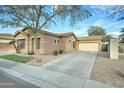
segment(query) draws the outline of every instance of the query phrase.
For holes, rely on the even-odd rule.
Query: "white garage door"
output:
[[[79,51],[98,51],[99,50],[98,43],[79,43]]]

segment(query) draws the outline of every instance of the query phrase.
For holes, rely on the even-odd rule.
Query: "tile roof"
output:
[[[44,30],[42,30],[39,32],[50,35],[57,36],[57,37],[66,37],[73,35],[76,37],[73,32],[67,32],[67,33],[52,33],[52,32],[44,31]],[[21,30],[21,31],[18,30],[18,31],[17,30],[14,36],[15,36],[20,33],[21,31],[25,31],[26,30],[26,28]],[[27,29],[28,29],[28,28]]]
[[[0,39],[13,39],[13,34],[5,33],[1,33],[0,35]]]
[[[102,40],[103,36],[87,36],[85,37],[79,37],[78,40]]]
[[[73,34],[73,32],[65,32],[67,33],[61,33],[57,35],[59,36],[69,36]]]

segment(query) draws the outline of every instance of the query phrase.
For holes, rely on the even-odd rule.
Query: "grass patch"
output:
[[[1,58],[13,61],[23,63],[25,63],[31,60],[32,58],[33,57],[29,57],[21,56],[13,54],[8,54],[10,55],[4,55],[0,56],[0,58]]]

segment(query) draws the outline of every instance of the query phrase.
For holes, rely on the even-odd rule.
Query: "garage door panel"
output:
[[[99,50],[98,47],[98,43],[80,43],[79,46],[79,51],[98,51]]]

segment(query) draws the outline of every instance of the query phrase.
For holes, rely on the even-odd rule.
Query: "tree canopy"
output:
[[[124,43],[124,28],[122,28],[120,32],[121,34],[119,36],[119,41],[122,43]]]
[[[106,35],[106,30],[101,27],[95,26],[90,26],[88,30],[88,35],[91,36]]]
[[[23,27],[28,26],[30,28],[36,28],[34,29],[39,30],[43,28],[44,27],[49,26],[51,25],[46,25],[50,23],[55,23],[56,21],[56,19],[61,19],[65,21],[67,19],[71,20],[70,21],[70,24],[73,25],[78,21],[80,21],[86,18],[87,18],[92,15],[91,13],[82,6],[70,6],[72,5],[68,6],[60,5],[61,6],[53,5],[54,6],[46,5],[32,5],[28,6],[24,5],[19,6],[13,5],[15,6],[0,6],[0,25],[4,26],[2,27],[13,26],[21,26]]]
[[[112,7],[108,10],[111,11],[109,15],[109,17],[113,17],[112,18],[117,20],[118,21],[124,20],[124,5],[117,5]]]
[[[110,42],[110,39],[113,37],[110,35],[105,35],[102,40],[104,42]]]
[[[113,21],[111,20],[119,21],[124,20],[124,5],[106,5],[108,6],[104,5],[99,5],[101,6],[94,6],[96,7],[94,12],[95,14],[100,13],[103,17],[104,18],[106,19],[107,17],[107,19]],[[96,11],[97,11],[97,12],[96,13]]]

